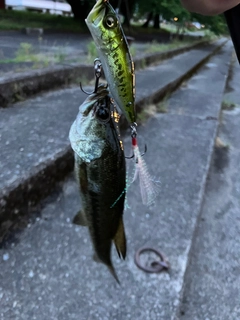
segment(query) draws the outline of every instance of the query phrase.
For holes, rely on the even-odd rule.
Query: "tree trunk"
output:
[[[5,9],[5,0],[0,0],[0,9]]]
[[[92,5],[87,1],[81,1],[71,0],[67,0],[72,9],[72,14],[73,12],[74,17],[76,20],[80,20],[84,21],[86,18],[92,7]]]
[[[147,19],[147,21],[141,26],[144,28],[148,28],[148,26],[153,17],[153,12],[149,12]]]
[[[160,27],[159,14],[155,14],[154,19],[154,27],[153,25],[154,29],[160,29]]]

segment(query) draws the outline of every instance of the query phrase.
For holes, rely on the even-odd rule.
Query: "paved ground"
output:
[[[26,70],[30,68],[44,67],[44,63],[48,61],[49,65],[54,64],[68,65],[74,62],[86,63],[88,52],[87,46],[92,40],[91,36],[87,34],[63,34],[59,33],[51,34],[45,34],[42,36],[35,34],[26,35],[18,31],[0,32],[0,75],[9,72],[9,76],[13,72],[18,72]],[[30,53],[35,53],[35,59],[37,59],[37,54],[42,54],[42,56],[38,58],[43,61],[42,63],[36,61],[30,62],[7,63],[7,60],[16,58],[18,52],[22,44],[27,44],[31,45]],[[149,43],[143,42],[138,42],[134,41],[134,54],[138,56],[149,47]],[[28,52],[26,48],[24,52]]]
[[[201,203],[218,126],[218,121],[232,47],[227,45],[218,56],[212,58],[206,66],[168,100],[168,114],[156,114],[139,129],[139,139],[148,143],[148,152],[145,157],[151,171],[161,182],[161,190],[154,206],[147,208],[141,204],[139,188],[137,184],[131,187],[128,195],[130,208],[125,212],[125,222],[128,241],[128,254],[126,262],[119,262],[114,251],[113,256],[114,263],[121,282],[121,287],[118,286],[103,266],[92,261],[92,250],[86,229],[72,225],[71,220],[80,207],[76,183],[71,176],[59,186],[38,213],[28,223],[28,227],[4,244],[0,250],[1,261],[0,288],[0,319],[32,319],[63,319],[114,319],[175,320],[180,307],[185,274],[187,266],[192,242],[201,207]],[[164,251],[171,265],[170,273],[150,275],[144,273],[135,266],[133,257],[137,249],[148,244]],[[125,137],[125,145],[129,145],[129,138]],[[238,303],[231,306],[237,311]],[[130,149],[126,148],[126,154]],[[213,248],[219,247],[214,244]]]
[[[224,100],[238,104],[238,107],[230,111],[223,111],[219,131],[219,135],[222,140],[227,146],[226,148],[222,147],[216,148],[211,167],[200,221],[198,227],[196,240],[193,247],[191,262],[186,277],[186,287],[184,293],[184,303],[182,307],[182,320],[200,320],[204,319],[219,320],[233,320],[240,319],[240,306],[239,302],[240,294],[240,240],[239,236],[240,232],[240,172],[239,168],[240,158],[240,146],[239,142],[240,132],[240,97],[239,86],[240,80],[239,63],[235,61],[233,71]]]
[[[10,186],[26,175],[28,175],[30,170],[49,159],[69,145],[68,136],[68,130],[76,115],[76,111],[86,96],[78,87],[74,87],[55,91],[30,99],[6,109],[0,109],[0,145],[3,156],[0,160],[0,187],[4,189]],[[193,67],[216,47],[216,43],[203,48],[184,53],[162,63],[136,72],[136,101],[149,97],[160,90],[171,82],[176,81],[180,75],[185,73]],[[157,77],[158,81],[154,81]]]

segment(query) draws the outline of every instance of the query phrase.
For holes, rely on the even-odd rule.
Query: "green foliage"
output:
[[[34,68],[33,69],[45,67],[49,66],[49,64],[62,63],[64,62],[67,56],[67,55],[64,51],[64,47],[59,47],[57,51],[52,52],[51,50],[43,53],[41,52],[39,53],[35,51],[31,43],[23,42],[25,43],[20,43],[20,45],[16,52],[15,58],[11,59],[0,59],[0,63],[17,63],[28,62],[32,63],[28,67]]]
[[[27,61],[36,62],[38,59],[36,55],[34,55],[34,54],[32,45],[29,43],[21,43],[19,48],[18,49],[16,53],[16,62],[29,62]]]
[[[0,10],[0,30],[19,30],[26,27],[50,29],[55,30],[77,32],[87,30],[84,20],[94,4],[95,4],[95,0],[67,0],[72,7],[75,19],[71,17],[67,17],[48,14],[9,10]],[[211,17],[207,16],[202,16],[194,13],[190,13],[184,9],[179,0],[129,0],[127,1],[129,8],[129,13],[132,17],[134,13],[135,21],[144,16],[148,13],[152,12],[152,19],[157,14],[164,20],[173,22],[173,18],[177,16],[178,20],[176,24],[178,30],[184,26],[186,22],[190,22],[193,21],[198,22],[216,34],[226,33],[227,29],[225,21],[223,16],[215,16]],[[126,16],[126,6],[125,1],[121,1],[121,13]],[[109,0],[115,9],[119,4],[119,0]]]
[[[178,18],[177,26],[179,27],[184,25],[184,23],[189,22],[198,22],[216,34],[219,35],[227,32],[227,29],[224,17],[222,15],[214,16],[203,16],[195,13],[191,13],[184,9],[179,0],[137,0],[138,16],[139,17],[144,15],[148,12],[153,12],[153,14],[158,14],[165,20],[169,21],[173,21],[173,18],[176,17]]]
[[[235,103],[226,99],[225,98],[222,102],[222,109],[225,110],[232,110],[236,108],[237,107],[238,107],[240,106]]]
[[[161,102],[157,104],[157,111],[160,113],[167,113],[168,111],[168,100],[167,102],[165,98],[164,101]]]
[[[223,15],[213,16],[203,16],[198,14],[192,13],[191,16],[191,20],[193,21],[197,21],[203,25],[208,29],[217,35],[223,34],[227,32],[227,26]]]
[[[81,31],[86,30],[86,26],[84,21],[80,22],[75,20],[71,17],[67,17],[48,14],[30,12],[26,11],[2,10],[0,8],[0,30],[20,30],[27,27],[48,29],[66,31],[77,32]]]
[[[161,15],[163,19],[165,19],[169,21],[173,19],[174,17],[178,17],[181,20],[186,20],[190,17],[190,13],[184,9],[179,0],[147,0],[149,1],[143,0],[137,0],[138,9],[141,14],[143,14],[147,12],[152,12],[155,14],[159,14]]]

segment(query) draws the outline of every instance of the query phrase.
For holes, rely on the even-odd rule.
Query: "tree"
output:
[[[143,0],[137,0],[137,4],[139,9],[140,14],[144,14],[149,11],[149,15],[144,27],[148,26],[150,21],[153,17],[154,19],[154,28],[159,28],[159,16],[160,16],[165,20],[171,21],[173,18],[177,16],[179,20],[183,19],[185,15],[186,16],[190,16],[190,15],[181,5],[179,0],[147,0],[149,1]]]
[[[154,26],[153,24],[154,29],[159,29],[160,27],[160,18],[158,13],[154,15]]]
[[[148,17],[146,22],[142,25],[146,28],[154,17],[154,27],[157,28],[159,27],[158,18],[159,14],[164,20],[172,21],[174,17],[178,17],[178,24],[179,28],[183,28],[187,21],[188,22],[194,21],[200,23],[210,30],[216,34],[220,34],[226,32],[227,28],[225,20],[222,15],[218,16],[203,16],[195,13],[191,13],[184,9],[179,0],[136,0],[136,5],[137,3],[139,13],[143,15],[144,14],[148,13]]]
[[[67,0],[72,9],[72,13],[73,13],[75,19],[84,21],[89,13],[93,6],[96,2],[95,0]]]
[[[196,21],[200,23],[213,32],[218,35],[225,33],[228,31],[225,19],[223,15],[213,16],[203,16],[198,14],[192,13],[191,16],[191,21]]]
[[[0,9],[5,9],[5,0],[0,0]]]
[[[149,24],[153,17],[153,12],[152,11],[148,13],[148,16],[146,21],[142,26],[143,28],[147,28]]]
[[[110,0],[110,2],[114,9],[118,8],[120,13],[124,16],[124,22],[123,24],[129,27],[130,27],[130,20],[132,17],[135,9],[136,1],[138,0],[130,0],[132,1],[126,0]]]
[[[96,0],[66,0],[70,5],[72,9],[72,13],[73,13],[75,19],[84,21],[86,18],[88,14],[96,2]],[[119,8],[120,12],[124,17],[124,23],[128,26],[130,26],[130,20],[133,14],[135,8],[135,4],[136,0],[130,0],[132,1],[126,0],[110,0],[111,5],[115,8]]]

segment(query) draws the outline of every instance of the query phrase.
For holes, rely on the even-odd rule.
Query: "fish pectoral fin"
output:
[[[87,221],[85,217],[85,213],[84,215],[83,211],[80,210],[75,216],[72,221],[74,224],[84,226],[88,226]]]
[[[123,220],[123,219],[121,216],[119,223],[117,231],[113,239],[117,252],[119,256],[119,258],[121,258],[125,259],[126,255],[127,248],[126,245],[126,239],[124,227]]]

